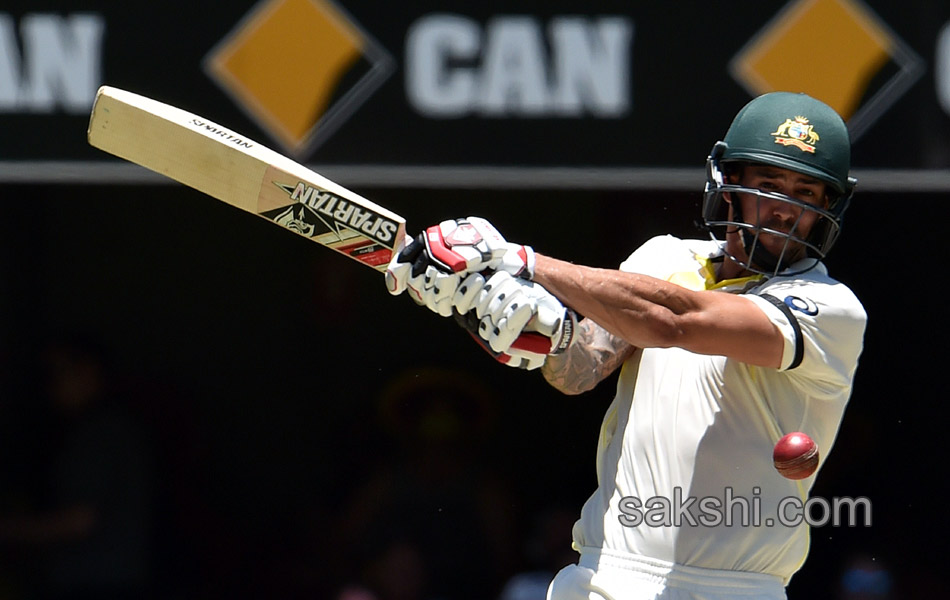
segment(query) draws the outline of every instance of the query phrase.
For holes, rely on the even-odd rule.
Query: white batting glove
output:
[[[497,352],[505,352],[537,312],[536,302],[527,293],[528,287],[520,285],[520,281],[503,271],[494,273],[486,282],[476,299],[475,309],[476,317],[480,320],[479,335],[488,342],[490,347]]]
[[[467,273],[481,272],[487,269],[507,272],[513,275],[529,279],[533,276],[535,259],[534,252],[531,247],[507,242],[501,234],[485,219],[478,217],[469,217],[465,219],[448,220],[427,229],[425,233],[426,252],[434,264],[446,272]]]
[[[453,302],[460,315],[457,319],[496,360],[510,366],[531,370],[541,366],[548,355],[564,351],[572,342],[576,321],[574,313],[562,305],[559,300],[538,284],[513,277],[505,271],[498,271],[487,279],[481,274],[470,274],[457,289]]]
[[[453,312],[452,300],[460,282],[460,275],[453,273],[445,273],[430,265],[426,268],[425,272],[417,276],[410,277],[408,285],[408,291],[411,298],[418,304],[426,307],[443,317],[451,316]]]
[[[406,239],[402,248],[392,257],[385,276],[387,288],[391,294],[396,295],[408,290],[410,298],[419,305],[424,306],[441,316],[447,317],[453,314],[452,300],[462,279],[458,274],[441,270],[431,264],[425,252],[425,247],[421,234],[416,240]]]
[[[418,261],[422,255],[425,247],[421,234],[415,241],[407,235],[395,249],[385,275],[385,281],[388,291],[393,295],[398,295],[404,292],[408,287],[409,279],[412,275],[413,268],[416,262],[420,263],[416,270],[416,275],[424,271],[425,261]]]
[[[392,295],[398,295],[408,290],[411,298],[418,304],[426,307],[442,316],[450,316],[453,311],[453,299],[464,275],[490,269],[528,279],[533,275],[535,256],[532,248],[507,242],[487,220],[477,217],[466,219],[448,220],[431,227],[414,239],[407,237],[392,258],[385,274],[387,289]]]

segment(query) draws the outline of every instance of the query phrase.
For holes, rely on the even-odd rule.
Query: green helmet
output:
[[[826,182],[839,194],[846,194],[853,185],[849,181],[851,143],[847,128],[841,117],[829,106],[805,94],[785,92],[773,92],[758,97],[750,102],[737,114],[723,140],[726,146],[719,161],[723,163],[738,161],[766,164],[807,174]]]
[[[739,111],[722,141],[715,144],[707,160],[707,181],[703,206],[703,219],[705,227],[715,240],[717,227],[724,231],[739,230],[748,258],[731,257],[748,269],[769,275],[801,273],[811,268],[825,256],[837,239],[856,181],[850,177],[850,137],[844,121],[831,107],[805,94],[785,92],[775,92],[756,97]],[[725,175],[732,165],[751,163],[784,168],[813,177],[827,184],[829,202],[825,208],[810,205],[780,194],[745,188],[727,181]],[[756,222],[746,222],[735,206],[731,217],[727,216],[729,204],[723,197],[735,193],[743,193],[785,202],[819,215],[817,221],[805,237],[797,231],[798,223],[788,232],[771,229]],[[786,244],[777,257],[758,243],[760,234],[786,238]],[[801,248],[810,261],[803,260]],[[791,262],[797,263],[793,272]]]

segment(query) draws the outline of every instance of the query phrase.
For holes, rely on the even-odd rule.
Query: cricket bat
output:
[[[147,168],[236,207],[255,214],[335,250],[379,271],[385,271],[395,250],[405,237],[405,219],[280,154],[242,135],[197,115],[134,93],[104,85],[98,91],[93,105],[87,133],[89,144],[106,152]]]

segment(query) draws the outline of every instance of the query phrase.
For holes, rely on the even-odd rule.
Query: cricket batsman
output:
[[[597,444],[597,488],[584,505],[572,531],[578,561],[559,572],[549,586],[548,600],[716,600],[740,597],[781,600],[791,577],[802,567],[808,553],[809,527],[804,521],[790,522],[787,507],[806,500],[816,477],[786,479],[772,467],[772,446],[789,431],[808,432],[826,460],[841,423],[863,345],[867,314],[847,286],[832,278],[822,261],[837,241],[856,181],[850,177],[850,141],[845,123],[829,106],[804,94],[780,92],[758,96],[741,109],[708,158],[702,216],[708,239],[652,238],[637,249],[616,270],[586,267],[536,253],[528,246],[508,242],[488,221],[474,217],[442,222],[408,243],[391,261],[386,279],[391,294],[407,293],[417,303],[445,317],[455,316],[502,364],[530,370],[538,369],[552,386],[567,394],[585,393],[619,368],[616,394],[605,415]]]

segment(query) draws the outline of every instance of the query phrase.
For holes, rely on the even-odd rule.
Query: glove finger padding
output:
[[[548,337],[553,337],[563,328],[566,315],[564,307],[553,295],[547,294],[541,294],[537,299],[537,317],[529,329],[537,332]]]
[[[480,280],[471,280],[473,288],[481,285],[477,293],[469,291],[461,296],[467,301],[472,294],[476,295],[475,301],[462,307],[474,313],[473,322],[477,320],[477,334],[494,353],[503,353],[524,359],[528,365],[543,364],[543,357],[563,350],[569,345],[573,337],[575,317],[559,300],[538,284],[515,277],[504,271],[493,273],[482,285]]]
[[[456,273],[444,273],[430,264],[423,272],[417,275],[411,275],[407,286],[411,297],[418,304],[426,307],[440,315],[445,317],[453,315],[453,307],[452,300],[459,286],[460,278]]]
[[[534,316],[535,308],[531,300],[525,296],[520,280],[514,278],[508,273],[501,271],[492,275],[478,292],[474,308],[476,317],[480,320],[478,333],[496,352],[503,352],[509,347],[530,319]]]
[[[420,259],[424,260],[425,246],[423,235],[421,234],[414,240],[407,236],[400,247],[394,253],[385,274],[385,280],[388,292],[393,295],[399,295],[407,289],[413,267],[419,263]]]
[[[509,349],[521,333],[529,321],[534,315],[533,307],[527,302],[512,302],[509,310],[507,310],[495,321],[490,314],[481,319],[479,327],[479,335],[488,342],[490,347],[497,352],[504,352]]]
[[[566,350],[572,342],[577,326],[577,316],[571,309],[564,307],[554,298],[558,305],[556,308],[551,302],[545,306],[539,304],[536,318],[529,322],[519,340],[530,335],[540,336],[550,345],[545,354],[558,354]]]
[[[452,303],[458,312],[462,314],[468,313],[475,305],[486,282],[485,274],[481,273],[472,273],[464,278],[453,296]]]
[[[524,294],[520,281],[504,271],[500,271],[491,275],[479,293],[475,303],[476,314],[480,320],[486,316],[490,316],[493,322],[497,323],[502,317],[506,308],[514,302],[517,308],[517,300]]]
[[[512,348],[505,354],[509,357],[508,365],[527,370],[532,370],[542,367],[547,357],[547,354],[540,354],[527,351],[519,350]]]
[[[509,352],[498,352],[492,349],[486,340],[482,339],[477,332],[481,323],[472,311],[465,314],[455,313],[455,320],[462,328],[466,330],[477,344],[497,361],[508,366],[527,370],[531,370],[541,367],[544,363],[547,354],[540,354],[514,348],[518,343],[513,344]],[[532,333],[523,336],[541,337]]]

